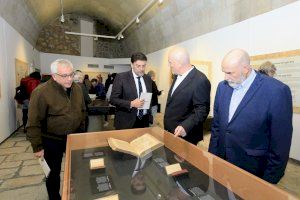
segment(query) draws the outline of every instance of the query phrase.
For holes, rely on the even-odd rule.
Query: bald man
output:
[[[209,148],[210,152],[255,175],[271,183],[277,183],[284,174],[289,155],[292,133],[292,99],[291,92],[288,86],[277,80],[258,73],[250,67],[250,59],[248,53],[240,49],[234,49],[225,56],[222,62],[222,70],[225,74],[225,80],[219,83],[216,94],[214,106],[214,119],[212,125],[211,138]]]
[[[203,123],[207,118],[210,108],[210,92],[211,86],[209,81],[205,75],[190,64],[190,60],[188,52],[184,49],[179,47],[176,47],[169,52],[168,59],[169,65],[175,77],[169,91],[168,96],[164,118],[164,128],[175,135],[183,138],[189,142],[196,145],[200,141],[203,139]]]

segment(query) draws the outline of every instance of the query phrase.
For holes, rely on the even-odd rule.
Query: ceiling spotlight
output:
[[[61,13],[60,22],[63,23],[65,22],[65,19],[63,13],[63,0],[60,0],[61,9]]]
[[[138,16],[136,19],[136,23],[139,24],[140,22],[140,20]]]
[[[158,0],[158,3],[161,4],[163,3],[163,0]]]
[[[60,18],[60,22],[63,23],[65,22],[65,19],[63,13]]]

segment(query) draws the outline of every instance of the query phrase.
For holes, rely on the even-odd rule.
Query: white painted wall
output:
[[[242,48],[249,52],[250,55],[254,55],[300,49],[300,41],[299,37],[300,33],[300,1],[296,2],[272,11],[241,22],[195,38],[178,44],[179,45],[187,48],[191,55],[191,60],[205,60],[212,61],[213,65],[212,74],[212,94],[211,92],[212,106],[217,85],[223,78],[224,76],[220,69],[220,65],[223,57],[230,50],[234,48]],[[169,48],[167,48],[148,55],[149,65],[158,72],[157,79],[158,88],[166,91],[159,99],[162,105],[162,111],[165,111],[165,104],[169,87],[170,78],[169,74],[170,70],[167,61],[167,52]],[[300,121],[300,114],[294,114],[293,119],[293,123],[294,129],[293,134],[292,145],[290,153],[290,157],[300,160],[300,123],[295,123]]]
[[[14,29],[0,16],[0,82],[1,86],[0,109],[0,142],[7,138],[10,134],[16,130],[16,111],[15,102],[13,98],[15,94],[15,89],[16,85],[15,80],[15,58],[21,60],[30,64],[34,62],[38,68],[40,62],[39,55],[39,51],[34,51],[32,46]]]
[[[123,64],[130,64],[130,58],[111,59],[103,58],[87,57],[79,56],[75,56],[59,54],[44,53],[40,53],[41,65],[41,73],[46,74],[50,74],[50,65],[54,60],[59,59],[66,59],[70,60],[73,64],[75,69],[77,70],[77,69],[88,72],[105,72],[118,73],[122,72],[127,71],[131,68],[130,67],[122,65]],[[90,64],[98,64],[100,68],[88,68],[87,65]],[[114,70],[104,68],[104,65],[115,65]]]
[[[82,36],[80,36],[81,45],[80,50],[81,48],[81,56],[87,56],[92,57],[93,55],[93,41],[94,41],[92,37]],[[91,22],[84,20],[80,20],[80,27],[81,33],[84,33],[93,34],[93,31],[94,27],[93,22]]]

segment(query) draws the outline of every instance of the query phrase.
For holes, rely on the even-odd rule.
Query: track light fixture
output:
[[[63,23],[65,22],[65,19],[63,13],[60,17],[60,22]]]
[[[152,6],[156,3],[162,4],[163,2],[163,0],[149,0],[147,4],[145,6],[137,15],[132,18],[130,22],[128,22],[128,24],[114,36],[104,35],[99,35],[83,33],[71,32],[66,31],[65,33],[68,34],[83,36],[93,37],[102,38],[116,39],[119,40],[124,38],[124,37],[122,33],[130,26],[134,23],[135,23],[139,24],[140,22],[139,16],[140,17]],[[61,10],[62,15],[61,18],[64,18],[63,13],[63,6],[62,1],[64,0],[60,0],[61,1],[61,5],[62,11]],[[62,20],[61,21],[62,23]]]
[[[61,7],[61,11],[60,22],[63,23],[65,22],[65,19],[63,13],[63,0],[60,0]]]
[[[138,16],[136,19],[136,23],[139,24],[140,22],[140,20]]]

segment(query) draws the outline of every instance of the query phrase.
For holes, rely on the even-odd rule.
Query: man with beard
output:
[[[248,53],[240,49],[234,49],[227,54],[222,62],[222,70],[225,74],[225,80],[219,83],[216,94],[214,106],[214,119],[212,124],[211,137],[209,148],[210,152],[245,170],[271,183],[277,183],[283,175],[288,161],[292,134],[292,98],[290,88],[286,85],[279,81],[261,74],[252,69],[250,65],[250,59]]]

